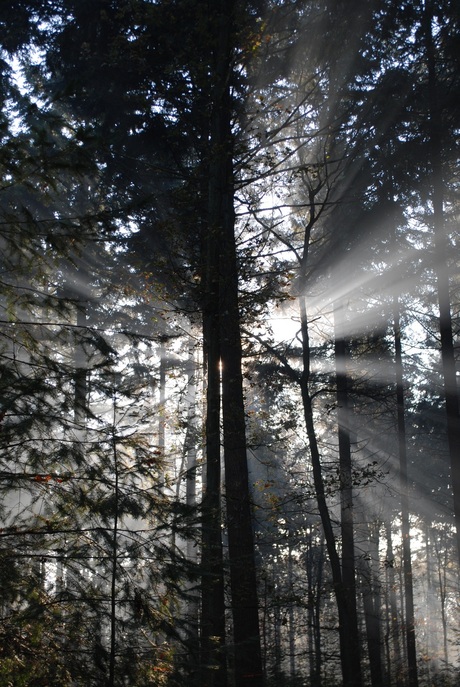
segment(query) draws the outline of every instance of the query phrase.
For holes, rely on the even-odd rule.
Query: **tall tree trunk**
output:
[[[282,679],[282,659],[281,620],[281,612],[279,603],[275,601],[273,612],[273,647],[272,672],[275,684],[279,684]],[[275,587],[275,582],[273,586]]]
[[[185,402],[187,410],[187,420],[180,474],[185,470],[185,501],[188,512],[196,512],[197,478],[197,448],[199,444],[199,433],[196,408],[197,398],[197,381],[198,367],[195,358],[195,345],[190,343],[186,365],[187,381],[187,388],[185,398]],[[199,666],[199,611],[200,597],[194,581],[187,583],[187,598],[185,604],[186,628],[190,657],[192,665]],[[193,525],[193,532],[187,535],[186,542],[186,558],[192,569],[198,564],[197,533]],[[176,489],[176,498],[179,502],[182,480],[178,479]],[[174,538],[175,532],[173,527],[173,548],[175,545]]]
[[[117,629],[117,587],[118,553],[119,499],[119,469],[118,452],[116,431],[117,415],[116,395],[117,390],[114,382],[113,395],[113,409],[112,432],[111,442],[112,446],[114,490],[113,495],[114,510],[113,515],[110,584],[110,637],[109,668],[107,680],[107,687],[114,687],[116,683]],[[113,377],[116,381],[117,376]]]
[[[227,683],[227,673],[225,651],[225,607],[223,562],[221,496],[221,450],[220,421],[221,403],[220,380],[219,305],[219,245],[218,232],[211,222],[206,237],[204,252],[205,272],[205,297],[203,317],[203,338],[206,381],[205,455],[206,461],[202,510],[202,545],[201,560],[202,574],[201,597],[201,684],[205,687],[224,687]]]
[[[460,563],[460,412],[456,376],[456,368],[452,326],[449,279],[447,238],[444,214],[444,173],[442,161],[442,139],[443,127],[441,107],[438,95],[438,81],[436,71],[436,50],[433,34],[433,0],[425,0],[423,18],[426,57],[428,70],[429,123],[430,151],[432,219],[434,228],[436,255],[436,266],[442,367],[444,380],[445,403],[447,418],[447,433],[450,457],[455,519],[457,534],[457,554]]]
[[[434,548],[436,555],[436,564],[435,568],[437,572],[438,581],[439,597],[441,612],[441,623],[443,634],[443,658],[445,668],[448,669],[449,665],[448,636],[447,626],[448,622],[447,595],[447,573],[448,567],[447,543],[444,531],[436,531],[432,530],[434,536],[432,537]]]
[[[408,482],[404,397],[403,371],[399,305],[398,299],[395,295],[393,303],[394,343],[395,347],[396,381],[398,442],[400,474],[401,500],[401,522],[403,561],[404,593],[405,605],[405,628],[408,669],[409,687],[418,687],[418,682],[414,606],[410,532]]]
[[[207,405],[205,426],[206,438],[206,463],[204,493],[202,507],[202,551],[201,564],[202,568],[201,609],[201,684],[205,687],[224,687],[227,683],[227,673],[225,651],[225,609],[222,534],[221,499],[220,416],[220,387],[218,334],[215,317],[208,318],[204,320],[212,319],[204,324],[204,339],[206,347],[207,373]]]
[[[289,603],[288,614],[289,622],[288,627],[289,649],[290,679],[294,680],[296,673],[296,643],[295,641],[296,633],[294,603],[293,599]],[[293,596],[294,575],[293,574],[293,554],[292,534],[289,530],[288,539],[288,588],[291,595]]]
[[[232,147],[230,109],[225,111],[229,104],[229,94],[227,89],[225,101],[221,103],[221,112],[216,116],[223,119],[216,150],[228,149],[227,161],[223,152],[216,156],[225,184],[221,190],[221,214],[220,311],[220,329],[222,380],[222,405],[226,509],[228,537],[233,626],[235,649],[235,671],[236,687],[263,685],[261,658],[255,556],[246,444],[246,431],[242,371],[242,355],[238,295],[238,276],[234,230],[233,185],[231,162]]]
[[[389,627],[389,635],[392,639],[393,651],[393,656],[388,655],[389,665],[389,677],[395,675],[397,687],[402,687],[403,683],[402,679],[403,669],[400,640],[400,628],[399,613],[396,594],[396,580],[395,576],[393,544],[392,540],[391,523],[387,521],[386,528],[387,549],[386,556],[387,586],[389,597],[389,614],[390,618]]]
[[[235,663],[236,687],[263,685],[261,659],[254,541],[245,436],[245,421],[241,367],[241,342],[239,334],[239,321],[235,290],[236,284],[231,287],[227,279],[224,294],[221,322],[222,394],[226,511],[228,532],[232,614],[235,649]],[[236,260],[226,251],[227,258],[235,265]]]
[[[348,596],[345,591],[342,576],[341,566],[331,519],[326,499],[326,493],[322,471],[321,460],[314,423],[312,400],[310,392],[310,349],[308,319],[305,298],[300,297],[300,313],[302,344],[303,370],[300,381],[303,409],[312,466],[313,477],[318,508],[323,528],[331,569],[338,613],[340,650],[341,663],[344,687],[361,687],[362,681],[357,632],[357,628],[353,620],[353,612],[350,612]]]
[[[192,344],[189,349],[189,355],[187,363],[187,423],[186,434],[184,442],[184,459],[186,474],[186,492],[185,496],[186,504],[189,509],[195,508],[196,504],[197,482],[197,448],[199,440],[199,435],[197,423],[196,403],[197,401],[197,364],[195,358],[195,349]],[[196,562],[196,542],[193,537],[188,537],[187,542],[187,560]]]
[[[225,606],[222,531],[221,473],[221,360],[219,315],[220,301],[220,193],[221,183],[212,152],[208,173],[208,195],[207,222],[203,244],[204,301],[203,306],[203,342],[206,385],[205,452],[206,463],[204,478],[204,493],[202,507],[202,553],[201,624],[201,682],[204,687],[224,687],[227,683],[227,665],[225,651]]]
[[[314,549],[313,547],[312,534],[310,531],[307,542],[307,555],[306,566],[308,590],[308,598],[307,615],[309,663],[309,672],[310,682],[313,686],[321,683],[322,658],[321,625],[320,621],[322,590],[322,585],[324,562],[324,539],[322,538],[318,547],[319,551],[318,561],[313,554]]]
[[[352,482],[352,467],[350,429],[350,414],[347,369],[347,345],[344,335],[344,303],[339,303],[334,312],[336,381],[339,465],[341,508],[342,567],[342,581],[344,593],[346,597],[347,609],[351,631],[354,637],[355,646],[352,647],[352,653],[350,660],[353,672],[360,673],[360,641],[358,627],[356,599],[355,561],[354,542],[354,508]]]
[[[221,363],[219,321],[219,288],[220,234],[219,227],[220,207],[218,197],[219,182],[215,174],[212,156],[208,162],[208,169],[204,162],[200,186],[203,208],[201,257],[203,278],[203,374],[205,381],[205,465],[203,477],[201,570],[200,663],[199,687],[227,687],[227,659],[225,649],[226,636],[225,617],[224,566],[222,535],[222,509],[221,490],[222,474],[221,451]],[[209,140],[211,123],[208,119],[203,125],[203,140]],[[205,162],[210,153],[207,148],[201,152]],[[210,93],[205,100],[212,99]]]
[[[382,648],[380,618],[381,614],[380,587],[378,564],[379,566],[379,523],[368,523],[366,542],[361,543],[363,554],[360,563],[361,582],[362,590],[370,670],[372,687],[383,687],[384,683],[382,661]]]
[[[300,386],[304,418],[310,455],[315,493],[331,568],[335,596],[338,613],[340,652],[341,664],[344,687],[361,687],[362,683],[358,628],[355,614],[350,606],[350,600],[345,588],[335,535],[327,502],[320,454],[315,427],[312,398],[310,388],[311,382],[310,337],[307,306],[305,294],[307,290],[307,270],[311,237],[311,233],[317,219],[315,200],[317,189],[309,187],[309,218],[304,231],[303,248],[299,268],[299,302],[302,356],[302,371],[299,379],[294,375]]]
[[[235,687],[260,687],[263,683],[253,531],[246,446],[246,430],[242,375],[242,353],[238,293],[238,272],[234,229],[233,138],[231,128],[232,112],[230,90],[230,78],[232,66],[233,15],[234,3],[220,0],[212,9],[216,29],[214,59],[211,78],[212,88],[210,125],[209,207],[208,226],[210,259],[217,262],[208,263],[211,281],[218,276],[218,282],[211,288],[218,291],[218,308],[212,323],[212,332],[208,332],[208,348],[214,355],[208,358],[209,374],[215,374],[216,357],[220,355],[226,510],[234,648]],[[219,275],[215,275],[215,264]]]

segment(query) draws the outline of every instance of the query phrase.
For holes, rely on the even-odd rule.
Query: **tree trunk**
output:
[[[433,36],[433,0],[425,0],[423,18],[426,57],[428,69],[429,129],[429,142],[430,150],[432,219],[434,230],[436,254],[436,267],[442,366],[444,381],[445,403],[447,418],[447,434],[450,457],[455,519],[457,534],[457,554],[460,563],[460,412],[456,376],[456,368],[452,326],[448,261],[447,262],[448,251],[446,229],[444,218],[444,179],[442,159],[442,140],[443,124],[438,93],[436,67],[436,49]]]
[[[347,354],[347,346],[343,330],[344,306],[341,302],[334,312],[335,341],[336,385],[339,458],[341,510],[342,564],[342,581],[344,593],[346,597],[347,610],[354,646],[351,647],[350,666],[353,673],[359,676],[360,670],[360,640],[358,626],[356,600],[355,560],[354,543],[354,508],[352,482],[352,471],[348,382],[346,366]]]
[[[294,601],[290,600],[289,603],[288,614],[289,622],[288,626],[289,648],[289,658],[290,670],[289,672],[291,680],[295,680],[296,670],[296,643],[295,639],[296,635],[296,628],[294,606]],[[289,530],[288,541],[288,588],[292,594],[294,587],[293,562],[293,558],[292,554],[293,550],[292,539],[292,534]]]
[[[387,581],[387,588],[389,591],[389,614],[390,618],[389,627],[389,639],[392,638],[393,652],[393,656],[388,653],[388,669],[389,677],[395,675],[397,687],[402,687],[402,676],[403,672],[400,639],[400,627],[399,614],[396,593],[395,565],[392,539],[391,524],[388,522],[386,526],[387,550],[386,559]],[[388,645],[390,648],[390,641]]]
[[[408,668],[409,687],[418,687],[418,681],[414,608],[410,532],[409,507],[406,438],[404,398],[403,371],[399,308],[398,298],[394,296],[393,305],[393,315],[396,373],[397,416],[401,498],[401,518],[404,588],[405,610],[405,628]]]
[[[227,683],[227,673],[225,651],[225,609],[222,534],[221,495],[220,397],[220,357],[218,307],[218,241],[215,230],[210,228],[207,235],[205,285],[206,292],[203,317],[203,340],[207,382],[206,387],[205,449],[206,461],[202,510],[202,544],[201,561],[202,573],[201,596],[201,684],[205,687],[224,687]]]
[[[192,343],[189,348],[189,354],[187,362],[187,390],[186,394],[187,418],[187,424],[183,452],[181,471],[185,468],[185,475],[186,485],[185,500],[187,508],[190,513],[195,511],[197,503],[197,448],[199,444],[199,432],[196,409],[197,397],[197,364],[195,358],[195,347]],[[187,621],[186,627],[189,645],[190,659],[193,665],[199,665],[199,607],[200,597],[194,581],[187,583],[186,615]],[[186,559],[192,567],[198,563],[197,538],[197,533],[187,535],[186,544]],[[180,480],[178,480],[176,498],[180,499]]]
[[[447,551],[447,542],[445,539],[445,534],[444,530],[438,531],[433,530],[433,539],[434,550],[436,554],[436,564],[435,568],[437,572],[440,605],[441,609],[441,623],[443,635],[443,655],[444,665],[447,670],[449,666],[448,635],[447,627],[448,623],[447,594],[447,572],[449,565]]]
[[[339,621],[339,634],[341,663],[344,687],[361,687],[362,681],[357,632],[357,628],[353,620],[353,612],[350,612],[349,601],[343,583],[341,567],[332,524],[326,498],[325,488],[322,471],[320,454],[315,431],[312,402],[309,388],[310,372],[310,350],[308,321],[305,298],[300,297],[300,313],[302,344],[303,370],[300,381],[303,408],[310,453],[315,490],[319,512],[323,528],[331,568]]]
[[[360,562],[361,580],[363,599],[371,681],[372,687],[383,687],[384,683],[382,661],[382,646],[380,620],[381,610],[379,573],[378,569],[379,561],[379,523],[367,525],[367,533],[366,541],[362,545],[364,555]]]
[[[232,169],[230,164],[232,148],[230,110],[221,102],[222,111],[216,115],[223,120],[216,150],[223,151],[217,156],[217,165],[221,167],[219,171],[226,178],[221,191],[221,214],[220,328],[222,378],[222,405],[226,509],[228,536],[233,626],[235,649],[235,671],[236,687],[263,685],[261,658],[254,543],[246,445],[246,428],[242,373],[242,355],[238,295],[238,279],[234,230],[233,187]],[[228,161],[224,154],[225,147],[228,152]],[[229,106],[229,92],[225,98]]]
[[[246,433],[242,373],[242,354],[238,294],[238,274],[234,228],[233,139],[231,128],[232,109],[230,91],[233,27],[233,2],[221,1],[212,7],[216,22],[216,40],[211,81],[213,85],[211,102],[210,129],[209,202],[208,232],[210,283],[213,292],[218,294],[217,310],[212,318],[211,331],[207,332],[209,349],[214,355],[208,359],[209,375],[215,374],[216,359],[220,354],[226,509],[234,648],[235,687],[259,687],[263,684],[253,530],[246,447]],[[214,388],[217,393],[216,383],[213,379]],[[218,264],[218,275],[214,273]]]
[[[117,438],[116,434],[117,414],[116,396],[117,390],[114,382],[113,395],[113,410],[112,433],[111,441],[112,445],[113,469],[114,489],[113,496],[114,510],[113,515],[111,560],[110,579],[110,639],[109,668],[107,680],[107,687],[114,687],[116,682],[117,631],[117,614],[118,602],[117,598],[118,558],[119,494],[119,468]],[[115,375],[114,380],[118,379]]]
[[[186,475],[186,492],[185,497],[187,507],[191,510],[196,507],[197,479],[197,447],[199,444],[199,433],[197,423],[196,402],[197,404],[197,364],[195,360],[195,349],[192,344],[189,349],[189,355],[187,363],[187,423],[186,434],[184,442],[184,460]],[[196,542],[194,537],[187,537],[187,560],[196,562]]]
[[[220,298],[220,192],[221,185],[215,160],[211,158],[208,174],[208,218],[203,245],[204,300],[203,305],[203,340],[206,388],[205,451],[206,463],[204,479],[204,492],[202,508],[202,562],[201,653],[201,681],[204,687],[224,687],[227,683],[227,669],[225,651],[225,607],[222,532],[221,473],[221,369],[220,330],[219,318]]]
[[[309,672],[310,681],[311,685],[319,685],[321,681],[322,659],[321,625],[320,620],[322,589],[322,584],[324,561],[324,542],[323,537],[319,546],[314,548],[319,548],[319,555],[318,560],[314,560],[312,535],[310,531],[307,542],[307,555],[306,566],[308,589],[308,604],[307,608],[308,618],[307,622],[308,630]]]

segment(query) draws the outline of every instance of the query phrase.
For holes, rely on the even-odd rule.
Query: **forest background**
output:
[[[457,382],[459,196],[460,8],[455,0],[252,0],[0,0],[0,588],[0,686],[263,687],[403,687],[457,685],[459,680],[460,422]]]

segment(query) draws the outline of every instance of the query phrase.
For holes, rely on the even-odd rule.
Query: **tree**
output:
[[[430,171],[432,215],[438,266],[447,262],[447,243],[444,210],[444,193],[443,134],[443,103],[440,92],[436,66],[434,33],[435,9],[432,2],[426,2],[423,7],[421,19],[421,29],[427,66],[427,90],[429,123],[428,144]],[[454,499],[454,508],[457,530],[457,547],[460,554],[460,460],[458,449],[460,442],[460,412],[459,408],[451,308],[449,276],[445,269],[439,267],[437,271],[437,282],[439,309],[439,322],[441,342],[441,355],[443,370],[447,419],[447,435],[449,446]]]
[[[180,557],[172,553],[163,532],[172,528],[173,509],[157,488],[160,463],[150,442],[145,440],[150,384],[140,378],[133,361],[122,354],[128,341],[135,352],[142,335],[132,329],[129,315],[120,304],[125,297],[133,304],[135,297],[117,275],[118,265],[107,237],[120,244],[114,218],[103,210],[101,169],[92,157],[92,144],[85,148],[86,132],[66,111],[32,98],[38,71],[25,59],[25,86],[10,89],[2,155],[2,311],[2,441],[3,543],[16,575],[5,577],[3,678],[8,680],[19,671],[19,679],[30,680],[32,669],[37,679],[64,685],[79,679],[96,683],[118,684],[134,672],[155,684],[156,671],[172,672],[169,649],[157,645],[171,635],[170,611],[181,566]],[[145,562],[138,571],[134,564],[142,550]],[[130,637],[130,647],[122,647],[121,632]],[[145,410],[142,418],[134,411],[136,403]],[[28,627],[25,643],[20,639],[23,627]],[[164,559],[175,575],[165,574]],[[48,664],[50,652],[55,659],[52,670]]]

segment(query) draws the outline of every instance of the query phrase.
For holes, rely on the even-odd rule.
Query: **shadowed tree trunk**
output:
[[[398,435],[398,446],[400,470],[401,500],[401,520],[403,559],[404,593],[405,607],[405,629],[408,667],[409,687],[417,687],[418,683],[414,605],[410,534],[409,506],[406,437],[404,399],[403,370],[399,307],[398,298],[395,297],[393,303],[394,340],[395,348],[396,377],[397,413]]]
[[[114,687],[116,683],[117,631],[117,610],[118,606],[117,591],[118,567],[119,563],[118,546],[119,506],[119,464],[116,432],[117,418],[117,411],[116,398],[117,388],[114,383],[113,396],[113,410],[112,433],[111,439],[113,460],[113,513],[111,562],[110,581],[110,641],[109,668],[107,680],[107,687]]]
[[[386,532],[387,548],[385,565],[386,567],[386,587],[388,591],[388,612],[387,641],[387,675],[389,679],[396,677],[396,687],[402,687],[403,664],[402,659],[400,639],[400,616],[397,602],[396,591],[397,587],[394,563],[394,557],[391,526],[391,522],[386,522]]]
[[[324,567],[324,540],[321,536],[321,542],[313,546],[313,542],[312,531],[309,532],[307,542],[307,547],[306,568],[308,585],[307,610],[308,639],[309,647],[309,671],[310,683],[313,685],[320,684],[321,679],[322,659],[322,644],[320,615],[321,614],[322,587]]]
[[[354,536],[354,505],[353,501],[351,444],[350,435],[350,414],[347,369],[347,344],[344,334],[344,304],[339,302],[334,312],[337,413],[339,458],[340,493],[341,499],[342,575],[343,592],[346,598],[350,626],[350,630],[354,635],[354,640],[356,644],[352,649],[350,657],[351,670],[359,676],[360,670],[360,642],[358,632],[358,626],[356,600],[356,594]]]
[[[450,457],[455,519],[457,534],[457,554],[460,562],[460,411],[457,386],[454,343],[453,339],[448,260],[448,248],[444,212],[444,172],[442,160],[443,124],[436,69],[436,48],[433,35],[434,7],[432,0],[426,0],[422,17],[428,75],[429,129],[429,162],[431,169],[431,189],[432,221],[435,239],[437,287],[438,295],[442,369],[444,380],[444,390],[447,421],[447,434]]]
[[[219,246],[218,231],[212,220],[217,213],[210,201],[209,216],[210,222],[205,241],[205,296],[203,318],[203,337],[206,383],[205,455],[206,459],[204,493],[202,507],[202,573],[201,606],[201,684],[205,687],[225,687],[227,680],[226,658],[224,650],[225,640],[225,610],[223,564],[221,498],[221,450],[220,421],[221,403],[220,380],[219,303]],[[212,183],[210,181],[210,198],[213,198]]]
[[[320,454],[316,433],[311,388],[311,362],[310,339],[306,292],[307,288],[307,271],[312,230],[318,217],[315,201],[315,196],[318,189],[311,187],[309,191],[309,218],[304,230],[303,248],[299,266],[299,304],[301,333],[302,371],[299,377],[293,370],[292,374],[300,386],[304,418],[312,468],[313,479],[318,509],[324,533],[327,551],[331,568],[339,621],[340,657],[344,687],[362,687],[362,678],[360,656],[360,643],[356,615],[356,597],[351,601],[343,580],[342,568],[327,500]]]
[[[288,627],[289,645],[289,652],[290,674],[291,679],[294,679],[296,674],[296,627],[294,607],[294,602],[290,600],[288,612],[289,623]],[[293,553],[292,532],[290,528],[288,535],[288,586],[291,591],[294,585],[293,564]]]
[[[303,370],[300,382],[304,416],[310,452],[315,490],[318,508],[324,532],[327,550],[330,562],[339,620],[340,655],[344,687],[361,687],[362,683],[358,638],[358,629],[354,622],[353,613],[350,609],[348,597],[344,588],[340,560],[329,510],[326,499],[326,493],[322,470],[320,453],[315,431],[312,401],[310,390],[310,349],[307,312],[305,298],[300,297],[300,313],[302,340]]]
[[[380,583],[379,574],[379,523],[367,523],[367,536],[361,544],[363,554],[360,559],[359,567],[360,571],[368,651],[372,687],[383,687],[384,683],[382,660],[382,647],[380,619],[381,615]]]
[[[200,434],[197,415],[197,387],[198,365],[195,359],[195,345],[190,343],[186,365],[187,384],[184,402],[187,409],[187,420],[182,459],[179,474],[182,475],[185,471],[185,502],[189,513],[196,512],[197,500],[197,451],[200,441]],[[194,579],[186,584],[187,598],[184,606],[186,621],[185,625],[190,657],[193,666],[199,666],[199,639],[200,597]],[[195,535],[195,525],[193,525],[193,531],[188,534],[186,540],[186,558],[192,569],[198,564],[197,531]],[[181,496],[182,480],[178,479],[176,485],[176,498],[179,502]],[[172,538],[172,546],[175,547],[175,531],[173,527]]]
[[[205,687],[225,687],[227,680],[226,662],[224,649],[225,639],[225,612],[222,539],[221,496],[220,422],[220,400],[219,347],[216,314],[204,314],[204,340],[207,370],[206,413],[205,429],[206,435],[206,459],[205,482],[202,509],[202,563],[201,614],[201,684]]]
[[[246,444],[246,432],[242,372],[242,354],[238,296],[238,274],[234,230],[233,150],[231,128],[231,116],[228,71],[230,64],[230,42],[231,3],[223,2],[227,15],[221,18],[220,37],[221,54],[216,66],[217,79],[222,90],[216,102],[212,130],[214,137],[213,153],[216,179],[221,181],[220,188],[215,189],[220,210],[220,331],[222,378],[222,405],[226,509],[229,550],[230,577],[235,661],[235,687],[256,686],[263,685],[254,544]]]
[[[225,476],[225,505],[228,542],[234,649],[235,687],[259,687],[263,684],[253,530],[246,447],[246,430],[242,375],[242,353],[238,293],[238,273],[234,229],[233,137],[231,129],[232,109],[230,90],[232,63],[233,17],[234,3],[221,1],[212,7],[216,30],[211,80],[213,87],[211,94],[208,235],[207,268],[207,281],[212,305],[207,317],[206,336],[208,355],[208,430],[213,438],[212,447],[208,436],[208,446],[213,463],[212,485],[208,482],[206,489],[214,504],[210,511],[217,514],[218,500],[217,468],[218,456],[218,400],[221,381],[222,417]],[[210,523],[217,548],[217,531],[215,523]],[[219,363],[221,368],[221,380],[219,380]],[[208,480],[211,475],[208,467]]]

